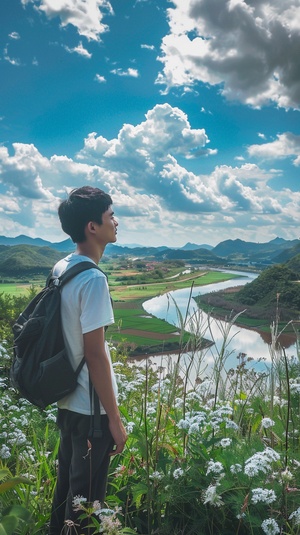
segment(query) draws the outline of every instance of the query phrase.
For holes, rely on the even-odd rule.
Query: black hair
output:
[[[91,221],[102,224],[102,214],[111,206],[112,202],[111,196],[103,191],[103,190],[89,186],[84,186],[71,191],[67,199],[61,202],[58,209],[58,214],[63,231],[70,236],[74,243],[80,243],[86,241],[85,231],[86,225]]]

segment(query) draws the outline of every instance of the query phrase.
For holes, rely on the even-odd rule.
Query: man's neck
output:
[[[76,249],[76,254],[86,256],[90,258],[97,264],[99,263],[105,249],[100,247],[96,247],[92,244],[87,242],[81,242],[83,243],[78,243]]]

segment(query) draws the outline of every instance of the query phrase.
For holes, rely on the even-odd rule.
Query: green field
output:
[[[6,284],[0,283],[0,293],[18,297],[19,296],[24,296],[29,290],[32,285],[31,284],[17,283],[8,283]],[[35,282],[34,286],[38,291],[41,287],[41,285]]]
[[[189,275],[182,275],[175,279],[165,279],[160,282],[153,282],[137,285],[110,285],[111,294],[114,301],[123,301],[140,299],[144,299],[144,300],[179,289],[192,287],[192,284],[199,286],[205,285],[237,278],[237,276],[227,273],[208,271],[200,271],[198,270]]]
[[[236,276],[218,271],[202,271],[198,270],[189,274],[182,274],[180,269],[170,271],[164,279],[158,282],[147,282],[140,284],[121,284],[116,280],[118,275],[127,276],[141,275],[133,270],[113,270],[110,266],[108,279],[114,306],[115,324],[109,327],[106,337],[113,342],[127,346],[129,350],[135,354],[174,351],[179,348],[179,343],[186,344],[190,338],[190,333],[182,333],[182,340],[178,330],[173,325],[145,313],[141,303],[147,299],[179,289],[189,288],[193,285],[198,286],[228,280]],[[0,292],[16,297],[26,294],[30,288],[31,284],[13,283],[11,284],[0,284]],[[35,285],[38,291],[41,286]]]
[[[111,294],[114,301],[115,325],[109,327],[108,335],[113,341],[126,343],[135,349],[135,353],[171,351],[172,350],[178,349],[180,337],[178,329],[165,321],[146,314],[142,306],[144,300],[179,289],[185,288],[189,288],[193,285],[198,286],[229,280],[235,277],[234,275],[217,271],[200,271],[198,270],[193,273],[186,275],[179,274],[178,278],[166,279],[160,282],[137,285],[111,286]],[[184,345],[189,341],[190,333],[183,333],[183,338],[180,342]]]

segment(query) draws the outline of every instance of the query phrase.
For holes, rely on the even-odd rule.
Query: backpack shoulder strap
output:
[[[62,273],[59,277],[55,276],[51,273],[47,280],[47,287],[53,283],[62,286],[68,282],[74,277],[80,273],[89,269],[93,268],[103,272],[97,265],[91,262],[87,261],[83,261],[76,264]]]

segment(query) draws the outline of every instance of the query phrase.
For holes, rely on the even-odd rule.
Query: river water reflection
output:
[[[224,331],[228,325],[225,321],[210,319],[210,331],[208,331],[208,326],[207,315],[203,312],[199,310],[196,302],[193,297],[214,291],[243,285],[255,279],[257,275],[253,273],[233,271],[229,272],[243,277],[219,283],[196,287],[193,288],[192,297],[189,308],[189,317],[196,316],[200,319],[202,326],[201,331],[206,339],[212,340],[216,343],[206,350],[205,357],[205,362],[208,368],[212,367],[215,357],[223,342],[224,336]],[[231,329],[229,338],[230,342],[226,349],[227,360],[226,361],[226,369],[235,368],[238,363],[238,354],[244,353],[253,359],[255,369],[265,370],[271,360],[270,351],[270,343],[271,339],[270,334],[257,332],[254,330],[245,329],[234,325]],[[186,316],[188,303],[191,290],[188,288],[179,290],[153,298],[143,303],[143,307],[146,312],[177,326],[179,326],[177,307],[184,318]],[[295,339],[291,336],[286,336],[281,338],[281,345],[286,348],[286,352],[288,356],[292,356],[296,354],[296,348]],[[155,356],[151,356],[151,362],[157,365],[165,365],[166,359],[170,360],[170,356],[159,355]],[[189,361],[190,357],[187,353],[184,358]],[[192,330],[187,323],[186,330]]]

